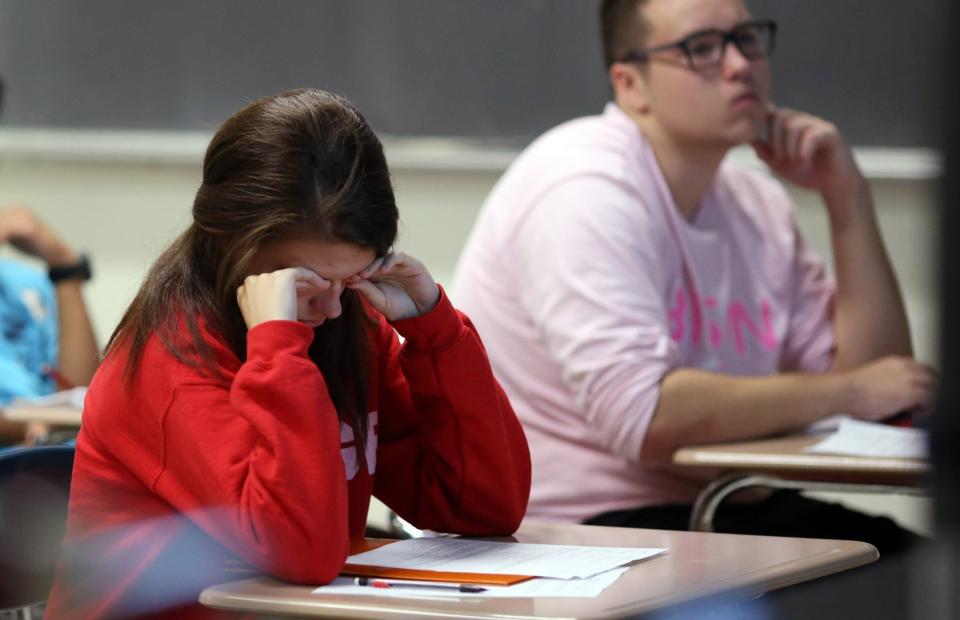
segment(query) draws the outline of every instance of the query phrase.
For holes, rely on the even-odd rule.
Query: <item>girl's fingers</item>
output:
[[[378,271],[378,275],[386,275],[394,270],[404,262],[404,255],[401,253],[390,253],[385,256],[381,265]]]
[[[361,280],[367,279],[379,270],[384,261],[385,255],[377,258],[366,267],[358,273],[350,278],[347,279],[347,281],[354,279]]]
[[[424,275],[429,275],[423,264],[411,256],[403,252],[397,252],[386,256],[383,264],[376,275],[375,280],[382,278],[393,278],[398,281],[405,280],[412,280]]]
[[[402,262],[405,262],[406,255],[401,252],[388,254],[384,263],[384,267],[383,268],[385,271],[393,268],[398,265]]]
[[[298,289],[305,288],[310,288],[324,290],[330,287],[331,282],[323,278],[313,271],[304,267],[297,267],[292,269],[295,284]]]
[[[345,287],[358,291],[379,311],[390,320],[408,318],[422,314],[435,306],[439,297],[439,288],[420,262],[400,251],[383,257],[355,276],[344,280]]]
[[[355,290],[368,300],[374,308],[383,313],[385,309],[386,297],[383,291],[368,279],[359,279],[354,282],[349,282],[345,284],[347,289]]]
[[[360,279],[355,276],[350,279],[344,281],[344,287],[351,290],[355,290],[361,293],[365,292],[371,284],[369,280],[364,279]]]
[[[297,278],[300,277],[309,282],[308,286],[315,288],[323,286],[322,278],[305,269],[299,274],[296,267],[267,273],[247,276],[237,291],[238,304],[248,328],[270,320],[297,320],[297,296],[298,288]]]

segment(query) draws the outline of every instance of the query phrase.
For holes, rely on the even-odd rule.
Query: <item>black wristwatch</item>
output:
[[[89,281],[92,277],[92,271],[89,258],[86,254],[81,254],[79,260],[74,264],[49,268],[48,272],[48,276],[51,282],[55,284],[67,280]]]

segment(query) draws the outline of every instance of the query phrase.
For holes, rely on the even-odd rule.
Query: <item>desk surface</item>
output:
[[[865,482],[901,484],[914,484],[932,471],[928,460],[881,457],[865,457],[806,453],[805,449],[823,439],[823,435],[800,435],[742,442],[688,447],[678,450],[673,457],[673,463],[678,465],[773,473],[788,477],[795,475],[808,479],[815,478],[820,473],[824,479]]]
[[[676,531],[646,530],[526,522],[514,537],[520,542],[607,546],[668,547],[668,553],[639,563],[596,598],[440,599],[389,599],[377,597],[311,594],[312,587],[287,584],[263,576],[211,587],[202,592],[200,602],[208,606],[237,611],[317,617],[370,618],[394,618],[420,616],[459,618],[499,617],[520,618],[621,618],[716,594],[731,593],[746,597],[871,563],[879,556],[873,547],[862,542],[747,536]]]
[[[62,426],[79,427],[81,424],[82,410],[66,405],[61,406],[14,406],[0,409],[0,417],[10,421],[25,422],[38,422]]]

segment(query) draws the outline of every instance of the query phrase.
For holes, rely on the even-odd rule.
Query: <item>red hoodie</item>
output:
[[[476,535],[502,535],[515,531],[524,514],[530,486],[529,452],[521,427],[492,373],[480,339],[468,319],[453,309],[444,293],[437,307],[423,316],[389,324],[381,317],[374,331],[367,458],[372,475],[359,466],[351,428],[340,422],[321,373],[307,355],[314,331],[295,321],[273,321],[259,325],[247,333],[247,360],[241,363],[222,339],[203,332],[225,375],[219,380],[176,360],[155,336],[149,340],[131,388],[124,388],[125,350],[108,355],[89,388],[75,457],[67,529],[60,563],[46,618],[98,618],[144,616],[163,618],[216,618],[224,615],[197,605],[198,594],[208,585],[245,577],[244,565],[294,583],[323,584],[333,579],[344,564],[351,536],[363,536],[371,493],[419,528]],[[396,330],[406,338],[401,347]]]

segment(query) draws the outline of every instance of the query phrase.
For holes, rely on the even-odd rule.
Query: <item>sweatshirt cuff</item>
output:
[[[442,286],[438,285],[440,292],[440,297],[436,306],[425,314],[415,317],[391,322],[392,326],[404,337],[408,346],[421,350],[444,350],[454,345],[460,337],[463,323],[458,313],[452,305]]]
[[[260,324],[247,331],[247,360],[268,360],[284,354],[308,357],[308,350],[315,334],[311,328],[297,321],[283,320],[272,320]]]

